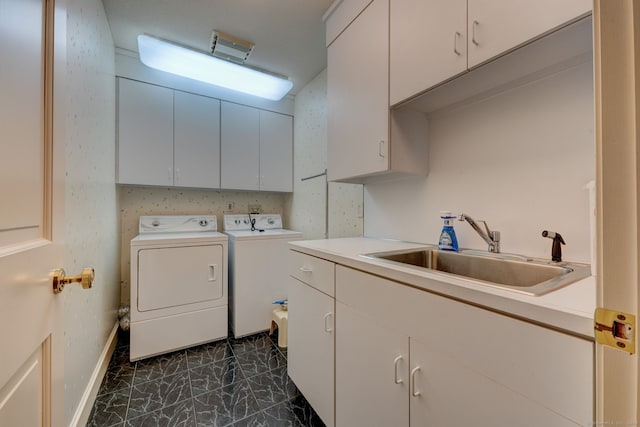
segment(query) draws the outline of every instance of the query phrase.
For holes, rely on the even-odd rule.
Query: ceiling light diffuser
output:
[[[138,49],[141,62],[149,67],[188,78],[275,101],[281,100],[292,88],[293,84],[290,80],[244,66],[216,58],[208,54],[189,49],[148,35],[138,35]]]

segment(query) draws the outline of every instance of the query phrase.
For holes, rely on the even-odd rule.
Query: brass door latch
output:
[[[65,277],[65,273],[64,269],[57,269],[52,272],[52,285],[54,294],[59,294],[63,290],[65,285],[71,283],[80,283],[84,289],[88,289],[92,287],[95,276],[94,269],[89,267],[83,269],[82,273],[80,275],[69,277]]]
[[[636,317],[631,314],[609,310],[604,308],[596,308],[594,316],[594,331],[596,342],[605,345],[625,351],[631,354],[635,354]]]

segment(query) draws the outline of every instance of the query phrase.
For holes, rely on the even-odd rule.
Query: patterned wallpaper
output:
[[[114,45],[101,0],[67,0],[67,61],[66,162],[65,258],[64,267],[68,274],[79,274],[83,267],[94,266],[96,277],[93,288],[87,291],[77,286],[65,287],[65,425],[70,425],[116,319],[116,310],[119,304],[119,269],[118,213],[115,177],[115,91]]]
[[[121,281],[121,299],[124,304],[129,304],[130,298],[130,240],[138,234],[138,224],[140,215],[178,215],[199,214],[216,215],[218,222],[218,230],[222,231],[222,219],[224,214],[233,213],[247,213],[249,204],[260,204],[262,213],[277,213],[283,215],[284,226],[289,228],[289,222],[283,209],[285,194],[279,193],[223,191],[153,187],[119,186],[120,202],[120,217],[121,231],[120,235],[121,255],[120,269]],[[229,209],[230,202],[233,207]]]
[[[304,238],[311,239],[342,237],[361,236],[363,232],[363,190],[361,185],[332,183],[326,184],[326,175],[303,181],[301,179],[324,172],[326,168],[327,150],[327,101],[327,74],[325,69],[309,83],[296,95],[294,111],[294,192],[287,197],[286,208],[291,219],[290,227],[303,233]],[[328,234],[326,229],[327,193],[328,192],[328,211],[329,215]]]

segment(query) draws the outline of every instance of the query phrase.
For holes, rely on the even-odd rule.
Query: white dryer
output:
[[[131,294],[130,357],[132,361],[227,337],[228,333],[228,241],[227,236],[217,231],[217,220],[215,216],[140,216],[139,235],[131,240]]]
[[[288,267],[288,242],[302,239],[302,233],[284,229],[281,216],[277,214],[235,214],[233,215],[224,215],[223,232],[229,236],[229,274],[230,322],[233,333],[236,338],[267,330],[271,324],[272,303],[277,300],[287,299]]]

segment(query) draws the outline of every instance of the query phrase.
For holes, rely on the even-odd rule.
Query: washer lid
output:
[[[203,215],[199,216],[141,216],[139,222],[139,234],[156,233],[180,233],[203,232],[213,232],[217,231],[217,219],[215,215]]]

